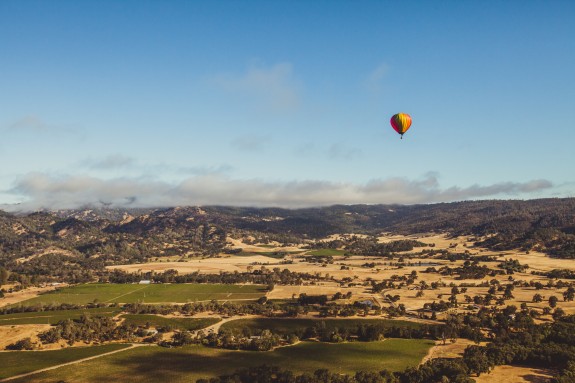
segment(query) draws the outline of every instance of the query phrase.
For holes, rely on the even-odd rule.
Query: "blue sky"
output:
[[[63,208],[102,203],[118,206],[158,206],[211,204],[299,207],[345,203],[419,203],[488,198],[533,198],[575,195],[575,4],[571,1],[174,1],[0,1],[0,7],[0,203],[26,209]],[[410,113],[414,123],[401,141],[388,121],[396,112]]]

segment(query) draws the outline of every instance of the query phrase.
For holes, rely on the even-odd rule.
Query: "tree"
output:
[[[575,298],[575,288],[572,286],[571,286],[563,293],[564,301],[573,301]]]
[[[532,301],[532,302],[537,303],[539,303],[543,301],[543,296],[541,294],[537,293],[533,296]]]
[[[465,363],[468,367],[471,373],[476,373],[479,378],[481,373],[489,372],[491,367],[491,363],[488,358],[483,348],[478,346],[470,346],[465,349],[463,358]]]
[[[11,350],[32,350],[34,347],[33,342],[32,344],[31,338],[25,338],[7,346],[6,345],[6,349]]]
[[[10,272],[6,269],[4,267],[0,267],[0,287],[8,283],[8,279],[10,275]]]
[[[452,295],[449,297],[449,301],[453,307],[458,307],[458,302],[457,297],[456,295]]]
[[[548,301],[549,305],[551,308],[555,308],[557,306],[558,298],[555,296],[551,296]]]
[[[554,311],[552,316],[554,320],[558,320],[566,315],[564,310],[560,308],[556,308]]]
[[[478,327],[472,329],[470,334],[469,335],[469,339],[473,341],[474,343],[479,344],[483,339],[483,335],[480,329],[480,328],[476,328]]]
[[[514,298],[512,292],[514,288],[514,286],[512,285],[507,285],[506,287],[503,295],[504,299],[510,299]]]

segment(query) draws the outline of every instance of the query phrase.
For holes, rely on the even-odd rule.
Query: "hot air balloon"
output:
[[[408,114],[404,113],[399,113],[392,116],[390,121],[391,125],[395,131],[401,135],[401,140],[402,138],[404,133],[410,128],[412,121],[411,117]]]

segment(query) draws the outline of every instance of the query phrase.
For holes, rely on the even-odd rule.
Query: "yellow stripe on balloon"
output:
[[[404,113],[398,113],[392,117],[394,124],[392,125],[395,125],[398,131],[398,133],[403,134],[408,130],[410,126],[412,121],[410,116],[408,114]]]

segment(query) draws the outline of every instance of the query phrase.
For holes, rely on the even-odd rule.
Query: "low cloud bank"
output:
[[[21,178],[10,192],[25,200],[21,204],[0,206],[3,210],[16,211],[32,211],[40,209],[66,209],[87,206],[138,207],[163,207],[183,205],[217,205],[262,207],[271,206],[294,208],[331,205],[336,204],[407,204],[440,202],[506,196],[518,196],[542,191],[553,187],[552,183],[546,180],[534,180],[522,183],[512,182],[499,183],[487,186],[475,185],[463,188],[457,187],[441,188],[436,175],[430,174],[419,180],[410,180],[403,178],[376,179],[364,184],[338,183],[323,181],[314,181],[272,182],[255,179],[251,180],[235,180],[219,175],[199,175],[175,184],[159,181],[129,178],[103,179],[87,176],[73,176],[55,177],[44,174],[34,173]]]

